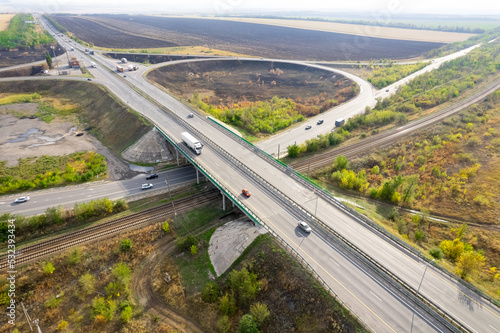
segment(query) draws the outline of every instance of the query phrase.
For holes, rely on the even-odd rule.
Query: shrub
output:
[[[205,286],[202,291],[202,300],[207,303],[213,303],[217,301],[219,296],[220,292],[219,286],[215,282],[209,281]]]
[[[424,239],[425,235],[423,231],[422,230],[418,230],[416,231],[415,232],[415,239],[418,243],[419,242]]]
[[[259,331],[258,326],[252,315],[248,314],[242,316],[239,323],[237,332],[240,333],[258,333]]]
[[[74,248],[76,249],[72,250],[66,259],[66,262],[71,265],[76,265],[74,264],[80,263],[81,259],[81,252],[79,248]]]
[[[123,323],[128,323],[130,321],[132,314],[132,308],[130,306],[126,306],[122,311],[121,315],[121,319]]]
[[[132,247],[132,241],[129,239],[124,239],[120,241],[120,250],[123,252],[129,251]]]
[[[438,247],[434,247],[430,249],[429,252],[432,257],[436,259],[442,259],[443,257],[443,251]]]
[[[170,227],[168,222],[167,221],[162,224],[162,229],[166,234],[170,232]]]
[[[47,275],[54,274],[52,273],[56,270],[55,269],[51,263],[47,261],[48,262],[43,261],[45,262],[42,262],[42,268],[45,274]]]
[[[176,240],[176,245],[178,249],[183,251],[188,250],[190,250],[192,245],[197,245],[198,241],[197,240],[194,236],[190,235],[189,235],[185,237],[178,237]]]
[[[231,332],[231,321],[230,321],[228,316],[227,315],[223,315],[217,322],[217,327],[220,333],[227,333]]]
[[[96,296],[92,301],[91,318],[92,320],[98,316],[100,316],[99,319],[105,322],[113,319],[116,309],[116,302],[113,300],[107,300],[102,297]]]
[[[80,293],[79,291],[80,296],[84,298],[89,295],[94,293],[95,289],[95,280],[93,276],[88,272],[83,275],[78,280],[80,288]]]
[[[263,304],[259,302],[252,305],[251,305],[250,309],[250,313],[253,317],[259,328],[263,326],[266,323],[270,316],[270,313],[266,304]]]
[[[45,307],[52,309],[53,309],[57,308],[62,301],[62,297],[59,297],[53,296],[45,302]]]
[[[250,273],[247,269],[244,268],[239,271],[233,270],[229,275],[229,284],[232,291],[234,291],[237,296],[238,302],[241,305],[246,305],[250,303],[256,296],[260,286],[259,282],[257,281],[257,277],[254,273]]]
[[[219,309],[223,315],[231,316],[232,315],[236,313],[237,308],[235,303],[234,298],[226,293],[220,300],[219,307]]]
[[[198,249],[196,245],[193,245],[190,247],[191,255],[195,256],[198,252]]]

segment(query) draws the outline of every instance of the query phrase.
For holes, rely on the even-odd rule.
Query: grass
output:
[[[175,218],[174,225],[177,235],[181,237],[189,235],[191,231],[199,228],[218,217],[219,217],[225,213],[221,208],[217,208],[210,206],[201,206],[203,207],[198,207],[184,214],[179,215]]]
[[[177,47],[156,48],[142,49],[122,49],[99,47],[94,47],[94,49],[111,52],[122,53],[140,53],[163,54],[176,54],[199,55],[228,56],[239,57],[254,57],[256,56],[247,55],[228,51],[210,48],[202,46],[179,46]]]
[[[210,279],[208,274],[210,271],[214,277],[215,275],[215,271],[210,261],[208,250],[208,246],[202,248],[198,247],[198,255],[192,256],[189,252],[185,252],[182,256],[177,256],[175,259],[177,265],[182,276],[183,281],[188,293],[191,294],[199,292]],[[215,231],[216,228],[211,228],[202,234],[196,236],[199,241],[208,244],[212,235]]]

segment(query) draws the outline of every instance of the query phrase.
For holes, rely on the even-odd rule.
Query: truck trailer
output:
[[[119,66],[116,66],[117,71],[119,72],[123,72],[124,68],[123,70],[123,67],[118,65]]]
[[[202,144],[188,132],[182,132],[181,135],[182,139],[186,145],[190,148],[197,154],[201,154],[202,146]]]
[[[335,125],[336,127],[340,127],[341,125],[345,123],[345,119],[341,118],[340,118],[335,121]]]

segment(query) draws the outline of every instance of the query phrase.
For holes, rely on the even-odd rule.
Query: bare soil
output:
[[[15,15],[16,14],[0,14],[0,31],[6,30],[9,27],[10,21]]]
[[[50,48],[51,45],[40,45],[32,49],[10,49],[0,48],[0,67],[6,67],[28,63],[44,60],[46,52],[50,52],[51,58],[55,55],[58,56],[65,53],[62,48],[59,44],[54,44],[55,48],[53,49]]]
[[[133,15],[88,15],[82,16],[56,15],[55,19],[82,40],[93,43],[97,46],[115,48],[146,48],[184,46],[201,46],[261,57],[308,60],[340,60],[399,59],[413,58],[435,48],[441,47],[443,43],[402,40],[362,36],[351,34],[329,32],[243,22],[236,22],[212,19],[202,19]]]

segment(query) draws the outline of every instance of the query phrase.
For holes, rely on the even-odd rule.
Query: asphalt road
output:
[[[46,190],[25,193],[0,197],[0,214],[9,212],[28,216],[43,213],[47,208],[61,206],[68,209],[73,207],[75,203],[80,203],[102,198],[106,197],[113,200],[124,198],[148,192],[153,192],[160,189],[167,189],[166,179],[168,178],[171,188],[183,184],[196,183],[196,170],[191,166],[186,166],[159,173],[159,177],[154,179],[148,180],[145,179],[146,175],[139,175],[131,179],[118,181],[102,181]],[[17,197],[26,195],[31,198],[28,202],[16,204],[14,201]],[[141,190],[141,184],[149,183],[153,184],[153,189]]]
[[[448,312],[475,332],[490,332],[497,333],[500,329],[500,317],[499,310],[448,276],[433,267],[428,267],[412,254],[382,237],[348,214],[319,199],[313,191],[291,178],[283,171],[209,124],[205,118],[197,116],[185,123],[147,101],[122,81],[128,80],[167,107],[177,116],[185,120],[191,109],[135,75],[128,75],[125,80],[101,67],[91,70],[98,82],[105,84],[108,88],[132,107],[152,119],[182,147],[180,132],[187,130],[197,134],[202,140],[206,140],[203,154],[196,156],[186,151],[206,172],[214,176],[227,191],[259,218],[303,257],[327,284],[334,290],[353,312],[359,316],[374,332],[447,331],[418,309],[411,328],[414,305],[405,297],[396,293],[386,286],[386,282],[356,259],[352,259],[313,222],[313,233],[306,238],[295,228],[299,218],[312,222],[311,216],[317,214],[318,219],[329,225],[416,290],[425,272],[419,292]],[[253,194],[249,199],[241,197],[241,187],[247,187]],[[227,154],[222,153],[210,140],[232,155],[229,159]],[[103,64],[110,60],[94,56]],[[250,168],[243,172],[238,166],[243,165]],[[260,181],[251,175],[252,171],[260,176]],[[277,190],[281,191],[280,195],[275,194]]]

